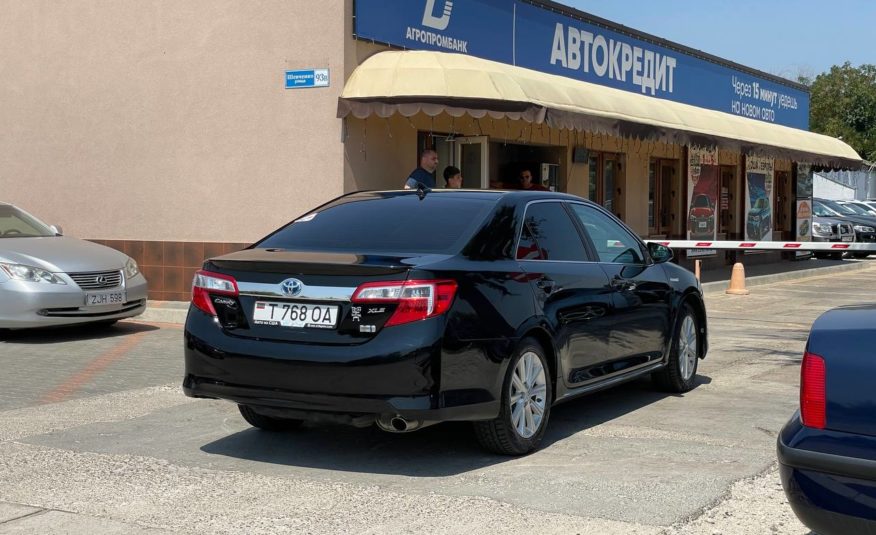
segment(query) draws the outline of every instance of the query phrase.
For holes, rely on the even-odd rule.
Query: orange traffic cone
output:
[[[745,277],[744,266],[740,261],[734,264],[732,271],[728,289],[726,290],[726,294],[737,295],[749,295],[750,291],[745,288]]]

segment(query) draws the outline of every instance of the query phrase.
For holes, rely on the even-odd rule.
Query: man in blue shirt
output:
[[[420,183],[429,188],[435,188],[435,180],[434,173],[438,165],[438,155],[433,149],[424,149],[420,154],[419,167],[412,172],[407,179],[404,185],[404,189],[416,189]]]

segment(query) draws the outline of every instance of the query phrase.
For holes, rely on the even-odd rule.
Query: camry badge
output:
[[[288,296],[293,297],[298,295],[302,292],[304,284],[299,280],[294,278],[290,278],[283,281],[280,285],[283,293]]]

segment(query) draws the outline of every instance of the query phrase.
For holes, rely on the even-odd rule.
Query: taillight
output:
[[[452,280],[410,280],[402,282],[376,282],[363,284],[357,288],[352,297],[352,303],[398,303],[394,313],[383,326],[392,326],[421,320],[440,315],[449,309],[457,289],[457,283]]]
[[[806,352],[804,356],[801,371],[800,406],[801,418],[804,426],[820,429],[824,429],[826,425],[826,372],[824,359],[820,356]]]
[[[231,276],[202,270],[198,270],[195,274],[192,285],[192,304],[199,309],[213,316],[217,314],[209,294],[219,294],[237,297],[239,293],[235,279]]]

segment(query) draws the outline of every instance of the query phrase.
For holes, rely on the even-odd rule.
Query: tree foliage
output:
[[[856,68],[847,62],[841,66],[833,66],[829,72],[818,75],[811,85],[810,126],[812,131],[840,138],[851,146],[865,159],[871,161],[876,160],[876,65],[866,64]]]

